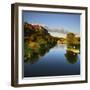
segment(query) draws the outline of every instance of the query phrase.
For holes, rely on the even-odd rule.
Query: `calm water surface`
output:
[[[62,44],[63,45],[58,44],[60,45],[57,45],[49,50],[49,52],[45,53],[44,56],[41,57],[37,60],[38,61],[32,64],[30,63],[24,63],[24,77],[32,77],[47,76],[56,76],[60,75],[58,76],[62,75],[60,76],[67,75],[79,75],[80,73],[80,54],[77,54],[66,50],[66,45]]]

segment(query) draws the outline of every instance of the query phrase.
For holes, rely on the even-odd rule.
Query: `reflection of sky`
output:
[[[55,32],[57,32],[61,29],[65,30],[69,32],[72,32],[79,33],[80,29],[80,15],[78,14],[68,14],[58,13],[60,14],[56,13],[52,13],[40,12],[25,11],[22,12],[24,22],[27,22],[33,24],[39,24],[44,25],[50,28],[49,31],[49,32],[53,31],[51,30],[55,28]]]
[[[55,47],[50,49],[48,53],[47,53],[41,58],[36,62],[34,64],[26,63],[24,65],[24,76],[30,77],[31,75],[31,77],[34,76],[56,76],[60,75],[58,76],[69,75],[80,75],[80,60],[79,56],[80,57],[79,55],[77,59],[78,59],[76,63],[74,64],[69,63],[68,59],[65,57],[66,52],[67,54],[65,47],[66,49],[66,45],[57,45],[59,46],[55,46]],[[72,60],[74,60],[73,58]]]

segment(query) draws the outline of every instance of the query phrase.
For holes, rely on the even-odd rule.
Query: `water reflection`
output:
[[[27,47],[27,49],[24,50],[28,50],[26,51],[27,52],[26,54],[26,56],[24,56],[24,61],[25,63],[30,63],[30,64],[33,64],[39,61],[40,60],[43,60],[39,58],[43,58],[43,56],[49,52],[49,50],[51,50],[53,47],[46,47],[42,45],[40,46],[40,48],[37,49],[30,49]],[[65,44],[60,44],[59,45],[57,44],[56,46],[54,46],[54,49],[56,48],[57,49],[58,48],[58,49],[60,48],[64,50],[67,52],[65,54],[62,51],[60,53],[63,53],[67,61],[72,64],[75,64],[77,61],[78,60],[78,55],[80,53],[80,45],[65,45]],[[45,47],[45,48],[44,47]],[[27,51],[28,51],[28,52]],[[59,52],[58,53],[59,53]]]
[[[41,58],[46,54],[44,53],[48,53],[51,47],[46,48],[45,49],[43,45],[41,45],[40,48],[36,49],[29,49],[27,46],[28,51],[27,49],[28,53],[27,51],[26,56],[24,54],[24,62],[27,63],[33,64],[40,60],[40,58]],[[26,49],[25,48],[25,50],[26,50]]]
[[[75,64],[77,62],[78,58],[78,57],[77,53],[75,53],[71,51],[68,51],[67,49],[65,56],[68,62],[72,64]]]
[[[73,44],[67,44],[67,50],[71,51],[75,53],[80,54],[80,44],[75,44],[77,45]]]
[[[58,44],[57,43],[56,48],[59,48],[66,49],[66,44]]]
[[[78,54],[80,54],[80,45],[67,45],[67,47],[65,55],[66,58],[69,63],[74,64],[77,62],[78,58]]]

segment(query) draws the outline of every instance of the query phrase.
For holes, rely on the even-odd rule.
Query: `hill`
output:
[[[57,44],[57,40],[58,38],[52,36],[47,32],[49,31],[42,26],[40,25],[36,25],[32,24],[34,25],[28,23],[24,23],[24,53],[25,51],[24,56],[24,60],[28,60],[29,58],[29,62],[31,60],[35,60],[32,58],[35,58],[35,56],[39,57],[43,55],[47,52],[48,52],[50,48],[51,48]]]

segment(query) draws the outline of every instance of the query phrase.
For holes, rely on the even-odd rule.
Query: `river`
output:
[[[24,63],[24,77],[32,77],[47,76],[57,76],[72,75],[80,75],[80,54],[75,53],[73,52],[67,51],[66,46],[67,45],[62,44],[58,44],[52,48],[46,53],[41,57],[34,63],[33,64],[31,63]]]

